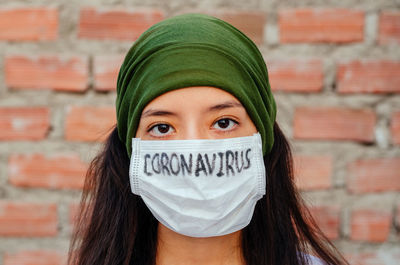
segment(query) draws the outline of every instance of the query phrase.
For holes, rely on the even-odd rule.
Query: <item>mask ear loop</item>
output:
[[[258,132],[254,139],[255,144],[255,148],[257,149],[255,157],[257,166],[257,170],[258,174],[257,176],[259,189],[258,190],[258,194],[262,196],[266,194],[266,171],[265,166],[263,162],[262,147],[262,143],[261,136]]]
[[[129,172],[130,178],[131,191],[135,194],[140,195],[139,181],[138,178],[139,167],[140,149],[140,139],[134,138],[132,140],[132,150],[130,164]]]

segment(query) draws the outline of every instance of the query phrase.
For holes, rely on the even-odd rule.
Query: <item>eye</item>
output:
[[[165,136],[171,133],[174,129],[170,125],[166,124],[157,124],[153,126],[147,131],[152,135],[158,137],[160,137]]]
[[[231,119],[227,118],[224,118],[219,120],[214,123],[213,128],[224,131],[227,131],[233,129],[236,125],[237,127],[238,122],[235,121]]]

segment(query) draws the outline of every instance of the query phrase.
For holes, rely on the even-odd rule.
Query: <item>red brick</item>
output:
[[[39,140],[44,139],[47,135],[48,131],[50,127],[49,121],[50,117],[50,112],[48,108],[42,107],[0,107],[0,141],[21,140]]]
[[[57,208],[56,204],[35,203],[21,202],[0,201],[0,236],[21,237],[40,237],[57,236],[57,230],[58,220],[57,213]]]
[[[331,156],[323,156],[313,155],[315,156],[307,155],[297,155],[294,157],[295,173],[295,178],[297,187],[302,190],[326,189],[331,187],[332,160]]]
[[[99,91],[111,91],[116,90],[116,86],[119,70],[124,60],[124,56],[120,55],[102,55],[100,56],[95,56],[93,61],[94,73],[95,89]]]
[[[385,265],[385,262],[378,257],[377,253],[373,252],[365,252],[361,253],[348,253],[344,255],[347,261],[352,265]]]
[[[301,42],[322,43],[340,43],[359,42],[363,41],[364,29],[364,12],[355,10],[343,9],[319,9],[304,8],[300,9],[295,9],[283,10],[279,12],[279,23],[280,39],[282,43],[297,43]]]
[[[368,159],[358,160],[348,165],[348,170],[347,187],[351,193],[379,192],[392,191],[400,191],[400,158],[380,158],[376,159]]]
[[[4,265],[67,265],[67,255],[58,251],[52,250],[24,250],[17,252],[11,252],[5,253],[4,258]]]
[[[376,121],[376,116],[374,112],[368,109],[356,109],[333,107],[300,107],[296,109],[294,117],[294,137],[298,139],[310,139],[341,140],[351,140],[363,142],[372,142],[374,139],[374,128]]]
[[[339,238],[340,215],[340,210],[338,206],[315,206],[310,208],[310,211],[312,215],[318,226],[321,230],[329,239],[334,240]]]
[[[380,242],[384,242],[388,237],[390,231],[390,227],[392,218],[391,214],[388,212],[377,210],[353,210],[351,217],[351,230],[350,239],[357,241]]]
[[[208,10],[200,13],[206,13],[212,16],[214,16],[227,22],[231,24],[238,29],[244,33],[252,40],[257,44],[260,45],[263,43],[264,28],[266,23],[266,13],[261,11],[250,10],[246,11],[242,10],[220,10],[210,11]]]
[[[116,116],[114,107],[102,107],[80,106],[74,106],[68,108],[65,126],[65,139],[73,141],[102,141],[106,138],[113,127],[116,123]]]
[[[37,8],[23,8],[1,9],[0,12],[0,40],[21,41],[39,41],[56,40],[58,33],[58,11],[53,8],[39,7]]]
[[[88,60],[86,57],[72,56],[67,57],[51,55],[30,57],[21,55],[17,56],[8,56],[5,60],[5,71],[6,85],[11,88],[18,89],[50,89],[68,91],[82,91],[86,90],[88,83]]]
[[[396,111],[398,112],[393,113],[391,119],[391,123],[390,127],[392,138],[392,142],[397,145],[400,145],[400,111]]]
[[[63,189],[67,188],[78,189],[83,188],[84,179],[87,168],[87,165],[81,161],[77,155],[54,155],[50,157],[37,153],[35,154],[14,154],[9,157],[9,179],[10,183],[16,186],[27,187],[37,187]]]
[[[164,19],[164,15],[163,12],[157,9],[137,9],[133,10],[121,9],[107,9],[83,8],[80,13],[79,30],[78,36],[81,38],[98,39],[136,40],[140,35],[152,25]]]
[[[268,61],[267,65],[268,69],[271,87],[273,91],[307,92],[318,92],[322,90],[323,84],[323,68],[321,60],[287,60],[283,61]]]
[[[400,12],[386,11],[385,11],[381,13],[379,20],[379,34],[378,41],[380,44],[395,43],[400,43]]]
[[[374,61],[371,60],[367,61],[354,61],[347,63],[338,64],[337,77],[337,91],[340,93],[400,93],[400,62],[396,61],[380,60]]]

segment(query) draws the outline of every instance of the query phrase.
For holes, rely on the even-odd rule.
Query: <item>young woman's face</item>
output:
[[[145,140],[151,140],[216,139],[249,136],[257,132],[256,128],[247,113],[245,109],[237,99],[229,93],[220,89],[212,87],[192,87],[170,91],[160,96],[151,101],[144,109],[141,116],[139,126],[136,133],[136,137]]]

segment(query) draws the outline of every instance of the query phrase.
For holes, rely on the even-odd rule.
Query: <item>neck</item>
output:
[[[242,256],[240,235],[241,231],[238,231],[227,235],[214,237],[200,238],[191,237],[179,234],[169,229],[160,223],[159,222],[158,229],[156,264],[159,265],[167,265],[171,264],[178,265],[188,264],[195,265],[223,265],[227,264],[232,265],[241,265],[245,264]]]

